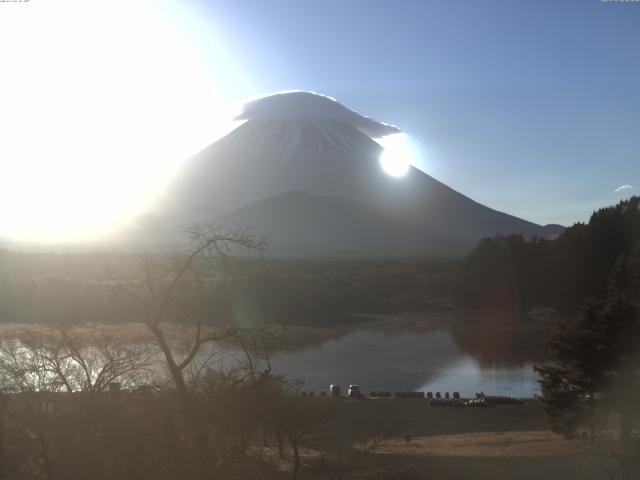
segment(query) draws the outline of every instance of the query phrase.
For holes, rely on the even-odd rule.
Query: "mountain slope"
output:
[[[439,239],[408,227],[372,211],[350,199],[312,195],[301,191],[291,191],[256,202],[216,219],[215,223],[230,228],[250,224],[259,235],[268,235],[272,246],[271,253],[275,255],[299,256],[316,255],[347,256],[361,256],[418,255],[428,250],[440,254],[452,254],[449,239]]]
[[[304,92],[271,95],[249,103],[239,118],[247,121],[243,125],[190,159],[175,180],[158,209],[160,215],[206,221],[218,218],[227,225],[243,219],[260,226],[293,251],[298,250],[297,241],[303,239],[301,225],[313,230],[327,254],[353,250],[353,240],[357,238],[362,242],[362,251],[378,251],[391,235],[390,228],[406,232],[408,245],[421,245],[420,252],[427,254],[442,250],[439,246],[446,243],[459,254],[468,251],[482,237],[497,234],[521,233],[526,236],[557,234],[557,229],[544,227],[486,207],[457,192],[413,166],[405,177],[395,178],[384,173],[378,161],[383,148],[371,137],[398,133],[398,128],[372,120],[346,108],[331,98]],[[328,214],[331,207],[333,214],[352,226],[353,232],[346,228],[338,234],[334,229],[321,233],[314,225],[330,226],[325,219],[312,222],[314,216]],[[295,212],[290,212],[283,201],[302,201]],[[280,195],[294,191],[309,195],[302,198]],[[370,233],[362,236],[357,227]],[[395,246],[386,253],[396,254]],[[371,228],[379,221],[375,234]],[[212,212],[225,212],[222,217]],[[414,254],[414,247],[405,250]]]

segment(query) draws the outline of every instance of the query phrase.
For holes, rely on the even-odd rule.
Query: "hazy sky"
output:
[[[561,1],[405,1],[261,1],[209,2],[192,0],[186,3],[191,13],[220,33],[220,38],[252,85],[232,91],[231,96],[258,95],[277,90],[302,89],[324,93],[365,114],[396,125],[412,136],[422,147],[421,169],[485,205],[541,223],[557,222],[567,224],[587,219],[594,208],[612,203],[640,190],[640,3],[606,3],[599,0]],[[207,46],[197,34],[191,36],[206,57]],[[189,30],[189,20],[183,18],[181,28]],[[634,187],[614,192],[622,184]]]
[[[327,1],[81,0],[32,0],[25,3],[0,1],[0,237],[55,241],[96,237],[146,210],[181,162],[231,128],[230,119],[245,99],[284,90],[313,90],[333,97],[352,109],[402,128],[421,149],[417,167],[483,204],[539,223],[586,221],[593,209],[640,191],[640,2],[537,0],[525,1],[331,0]]]

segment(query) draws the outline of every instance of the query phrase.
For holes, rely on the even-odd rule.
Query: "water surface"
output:
[[[289,377],[303,380],[307,388],[316,390],[327,389],[328,385],[333,383],[342,385],[357,384],[366,392],[373,390],[408,390],[449,392],[458,391],[468,396],[480,391],[490,394],[502,394],[520,397],[531,397],[540,391],[533,365],[539,360],[533,353],[542,349],[542,335],[532,338],[530,331],[517,333],[519,329],[513,328],[505,335],[506,327],[499,331],[485,330],[477,324],[472,327],[457,326],[456,328],[427,331],[404,329],[394,332],[374,330],[367,328],[359,329],[337,338],[330,339],[319,345],[312,345],[295,352],[277,355],[272,361],[274,371]]]

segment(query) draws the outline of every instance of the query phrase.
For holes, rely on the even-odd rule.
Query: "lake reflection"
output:
[[[485,358],[479,357],[480,362],[459,347],[459,341],[450,331],[440,330],[428,332],[407,330],[392,334],[362,329],[296,352],[279,355],[272,360],[272,366],[275,372],[303,380],[307,388],[316,390],[327,389],[328,385],[334,383],[342,385],[359,384],[364,391],[381,390],[458,391],[467,397],[480,390],[488,394],[504,394],[519,397],[530,397],[539,392],[536,375],[533,369],[533,359],[498,359],[492,364],[488,364]]]

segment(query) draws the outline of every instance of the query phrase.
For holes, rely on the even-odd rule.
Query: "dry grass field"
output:
[[[334,399],[338,405],[338,420],[325,435],[303,453],[304,472],[302,478],[354,480],[395,479],[407,480],[428,479],[486,479],[497,480],[520,479],[601,479],[603,473],[594,468],[579,440],[569,441],[549,431],[541,405],[535,400],[527,400],[522,405],[500,406],[489,408],[439,408],[429,406],[427,401],[416,399],[380,399],[370,400]],[[290,455],[281,460],[273,446],[253,449],[254,456],[272,467],[271,476],[279,472],[287,479],[291,468]],[[408,442],[404,436],[408,434],[412,436]]]

